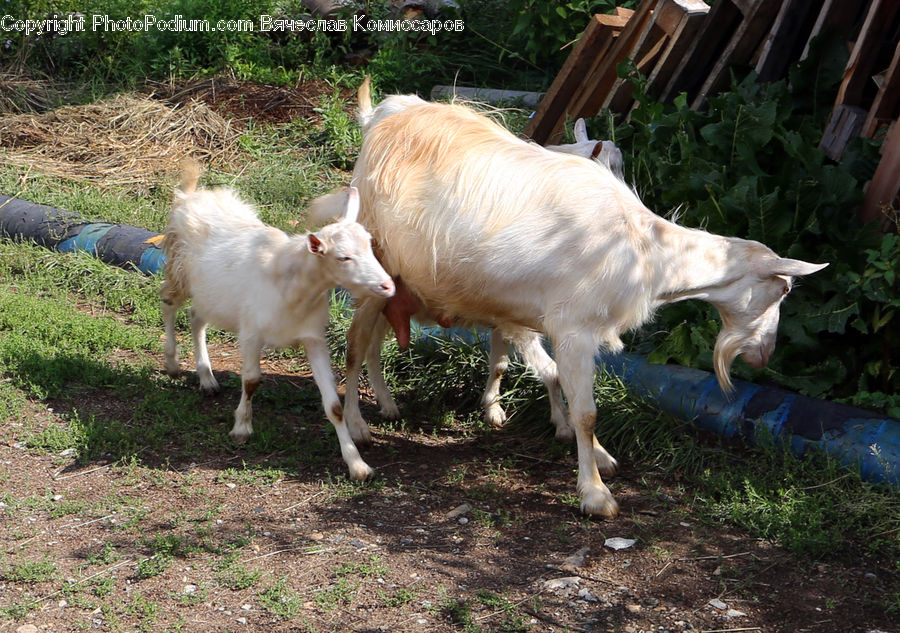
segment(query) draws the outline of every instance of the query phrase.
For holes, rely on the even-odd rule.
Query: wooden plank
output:
[[[773,25],[765,39],[755,69],[760,82],[774,82],[785,77],[791,65],[799,60],[819,13],[819,2],[815,0],[786,0],[781,7]]]
[[[685,10],[680,17],[679,23],[672,28],[666,47],[662,52],[653,69],[648,73],[647,90],[651,96],[656,96],[670,79],[679,63],[685,57],[688,50],[692,45],[699,29],[710,10],[710,6],[701,0],[683,0],[681,4]]]
[[[700,0],[660,0],[642,33],[638,38],[631,52],[626,56],[633,59],[638,70],[646,76],[652,71],[658,59],[669,44],[672,37],[682,24],[686,15],[692,11],[698,11],[702,6],[708,12],[708,6]],[[633,86],[628,80],[617,77],[612,88],[604,100],[602,106],[616,112],[624,113],[629,110],[632,103]]]
[[[720,53],[727,45],[730,37],[743,18],[741,11],[731,0],[717,0],[712,6],[698,31],[664,84],[660,81],[659,100],[669,102],[683,92],[687,93],[690,102],[697,91],[707,77]]]
[[[871,77],[878,70],[874,68],[881,50],[881,42],[891,25],[900,7],[898,0],[873,0],[862,28],[856,41],[845,69],[845,73],[835,101],[835,105],[842,104],[863,105],[864,92]]]
[[[589,73],[599,57],[612,45],[614,34],[627,24],[628,18],[620,16],[594,15],[588,24],[548,91],[539,104],[536,112],[524,130],[523,134],[541,144],[547,144],[560,121],[564,120],[568,106],[574,94]]]
[[[856,106],[841,104],[834,109],[826,126],[819,148],[832,160],[839,161],[846,146],[853,138],[857,137],[862,129],[867,114],[865,110]]]
[[[616,6],[614,10],[614,15],[626,18],[627,19],[632,17],[634,13],[634,10]]]
[[[897,203],[900,192],[900,126],[895,122],[882,147],[882,157],[866,192],[866,197],[860,213],[860,219],[864,222],[876,221],[882,219],[882,227],[888,231],[890,222],[884,213],[885,209],[891,207],[896,211],[900,208]]]
[[[826,31],[837,31],[845,40],[854,40],[854,28],[858,23],[861,13],[867,8],[866,3],[858,0],[824,0],[816,20],[811,30],[800,59],[806,59],[809,53],[811,40]]]
[[[878,92],[871,106],[863,128],[862,134],[870,137],[874,136],[877,130],[884,122],[896,119],[900,113],[900,40],[896,45],[894,54],[890,65],[882,77]]]
[[[741,22],[692,101],[692,109],[699,109],[705,103],[707,96],[725,88],[729,78],[729,70],[732,66],[748,64],[763,38],[771,26],[777,14],[780,0],[745,0]]]
[[[617,78],[617,65],[624,60],[632,50],[647,26],[653,11],[657,4],[657,0],[643,0],[634,13],[606,55],[604,55],[599,65],[591,75],[585,81],[581,90],[575,95],[570,112],[571,116],[588,118],[597,115],[607,95],[613,87]]]

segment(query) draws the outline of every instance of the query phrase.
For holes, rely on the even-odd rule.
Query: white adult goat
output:
[[[498,336],[513,343],[554,392],[557,384],[565,394],[578,446],[578,486],[584,512],[615,517],[619,508],[599,474],[614,474],[617,464],[593,436],[596,414],[593,396],[594,356],[599,346],[613,352],[623,349],[620,334],[649,320],[661,305],[687,299],[704,299],[716,306],[724,323],[713,352],[716,373],[723,389],[730,389],[729,367],[738,354],[754,368],[765,365],[774,347],[780,303],[791,288],[793,277],[815,272],[825,266],[780,257],[760,243],[680,227],[650,212],[626,184],[599,164],[523,142],[489,119],[461,106],[424,103],[400,107],[389,97],[373,111],[360,110],[365,139],[352,178],[361,196],[360,220],[374,236],[383,265],[417,302],[418,311],[441,323],[490,325]],[[365,439],[369,434],[355,404],[357,378],[364,353],[372,371],[384,329],[380,316],[385,300],[366,300],[358,307],[349,336],[346,417],[353,436]],[[555,364],[540,346],[540,332],[548,335],[557,358]],[[565,407],[556,402],[565,423]],[[493,376],[498,360],[492,352]]]
[[[353,479],[366,479],[373,471],[361,458],[349,434],[334,381],[325,336],[329,313],[327,289],[340,285],[346,287],[354,296],[384,299],[394,295],[395,285],[372,253],[370,234],[355,221],[360,203],[356,190],[351,188],[343,219],[316,232],[292,237],[259,221],[254,208],[241,200],[230,189],[196,190],[200,170],[196,164],[188,164],[175,198],[163,244],[167,258],[161,294],[166,335],[164,364],[169,375],[179,375],[175,327],[175,312],[188,298],[192,298],[191,325],[197,374],[203,390],[218,391],[218,384],[212,373],[205,336],[207,324],[238,333],[242,357],[242,394],[230,435],[241,443],[252,433],[252,398],[261,378],[259,360],[264,344],[282,348],[303,343],[327,416],[337,431],[341,452]]]

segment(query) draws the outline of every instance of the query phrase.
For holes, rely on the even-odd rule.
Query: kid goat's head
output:
[[[325,226],[317,232],[309,234],[307,246],[310,252],[321,258],[323,272],[329,276],[334,284],[347,288],[353,296],[370,295],[387,298],[392,296],[395,291],[394,282],[378,261],[373,253],[371,236],[356,220],[359,210],[359,195],[356,187],[350,187],[343,216],[339,221]]]
[[[731,363],[739,355],[751,368],[760,369],[767,364],[774,349],[781,303],[790,291],[795,277],[811,274],[825,268],[828,264],[814,264],[794,259],[782,258],[763,245],[748,241],[743,261],[736,263],[745,271],[734,280],[712,290],[709,298],[719,311],[723,324],[714,348],[714,367],[721,388],[728,393],[733,387],[729,374]]]

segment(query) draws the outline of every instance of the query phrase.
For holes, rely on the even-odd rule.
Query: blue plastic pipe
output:
[[[774,438],[787,438],[792,449],[800,455],[811,449],[820,449],[849,467],[858,467],[864,479],[900,486],[900,420],[845,405],[808,397],[773,386],[763,386],[736,380],[734,393],[728,398],[720,390],[714,374],[693,368],[671,365],[653,365],[636,354],[598,355],[598,367],[621,379],[630,391],[676,417],[695,423],[698,427],[727,436],[753,440],[758,431],[766,428]],[[160,247],[162,235],[130,226],[86,222],[69,212],[0,195],[0,234],[15,239],[31,239],[42,245],[64,251],[85,251],[113,264],[154,275],[164,269],[165,258]],[[425,345],[460,343],[487,345],[488,337],[484,331],[420,326],[413,325],[413,338]]]

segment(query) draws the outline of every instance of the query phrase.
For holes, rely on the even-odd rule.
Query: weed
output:
[[[287,586],[288,580],[286,576],[282,576],[274,583],[257,594],[261,606],[275,616],[283,620],[289,620],[295,617],[299,613],[302,608],[302,599],[300,595],[290,590]]]
[[[171,566],[173,559],[169,556],[157,554],[139,561],[136,568],[136,577],[139,579],[145,579],[154,577],[163,573]]]
[[[247,589],[255,585],[258,581],[261,575],[261,571],[257,570],[253,570],[236,562],[240,554],[235,552],[226,556],[218,565],[218,569],[216,575],[216,579],[219,584],[233,590],[240,590]]]
[[[106,577],[102,578],[98,578],[90,580],[92,594],[97,597],[104,597],[109,595],[115,589],[115,579],[111,577]]]
[[[55,579],[58,574],[58,570],[57,565],[48,559],[45,558],[39,561],[29,561],[13,565],[2,575],[6,580],[14,582],[22,582],[35,583],[49,581]]]
[[[378,592],[378,598],[385,607],[392,608],[400,607],[413,601],[416,599],[417,594],[414,589],[399,588],[391,594],[388,594],[380,589]]]

